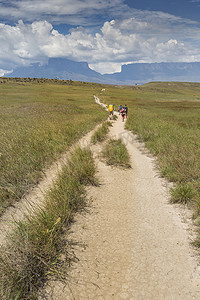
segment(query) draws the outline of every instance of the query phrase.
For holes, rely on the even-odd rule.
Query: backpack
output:
[[[109,105],[109,111],[112,112],[113,110],[113,105]]]

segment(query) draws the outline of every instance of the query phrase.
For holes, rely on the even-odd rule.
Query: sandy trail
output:
[[[177,209],[168,203],[168,191],[165,180],[161,179],[156,171],[154,159],[144,153],[141,145],[132,134],[124,129],[124,124],[120,117],[113,125],[110,132],[110,137],[122,138],[128,149],[131,159],[132,169],[123,170],[107,166],[97,158],[101,149],[99,145],[91,147],[95,154],[98,167],[98,175],[101,183],[100,187],[92,187],[88,188],[88,194],[93,200],[89,213],[76,216],[76,222],[72,225],[70,234],[67,238],[74,242],[78,242],[85,247],[78,245],[73,249],[78,259],[72,266],[69,271],[68,286],[58,282],[49,282],[46,288],[48,299],[56,300],[77,299],[132,299],[136,300],[145,299],[164,299],[181,300],[200,299],[200,276],[198,262],[189,241],[189,237]]]

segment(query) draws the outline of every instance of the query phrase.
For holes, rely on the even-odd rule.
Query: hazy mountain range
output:
[[[90,82],[131,85],[146,83],[152,81],[177,81],[200,82],[200,62],[188,63],[183,62],[161,63],[137,63],[122,66],[121,72],[103,75],[90,69],[87,62],[76,62],[61,58],[50,58],[47,65],[41,66],[38,64],[34,64],[30,66],[17,68],[11,73],[5,77],[21,77],[44,78],[56,78],[66,80],[70,80]]]

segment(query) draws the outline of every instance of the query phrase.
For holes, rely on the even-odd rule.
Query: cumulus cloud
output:
[[[65,57],[72,60],[79,61],[87,61],[92,68],[102,73],[119,72],[122,64],[133,62],[144,62],[191,61],[199,61],[200,46],[198,42],[199,32],[199,28],[193,24],[183,25],[180,20],[176,22],[181,25],[180,30],[172,30],[172,20],[167,17],[165,23],[163,18],[156,18],[159,21],[157,26],[156,19],[151,18],[151,20],[145,19],[145,22],[140,16],[119,20],[106,21],[100,29],[97,28],[97,32],[91,33],[82,26],[72,29],[65,35],[54,29],[54,27],[49,21],[36,21],[28,24],[20,21],[14,26],[4,24],[0,23],[0,69],[9,71],[17,66],[25,66],[37,62],[44,65],[50,57]]]
[[[13,68],[17,65],[28,65],[33,62],[41,61],[45,61],[46,59],[40,48],[43,43],[48,43],[48,33],[52,30],[52,25],[47,22],[40,22],[34,23],[30,25],[25,25],[22,21],[18,21],[20,22],[15,26],[6,25],[1,23],[0,26],[0,45],[1,43],[0,52],[0,67],[4,69],[5,68]]]
[[[12,73],[13,70],[8,71],[6,70],[0,69],[0,76],[3,76],[7,74]]]

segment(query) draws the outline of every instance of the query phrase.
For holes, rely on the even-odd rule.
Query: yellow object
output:
[[[109,111],[112,112],[113,110],[113,105],[109,105]]]

